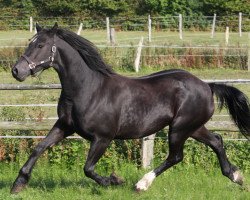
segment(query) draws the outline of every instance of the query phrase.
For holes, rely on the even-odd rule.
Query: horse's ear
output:
[[[37,32],[40,32],[42,29],[38,23],[36,21],[36,28]]]
[[[55,23],[51,30],[54,31],[56,31],[58,28],[58,23],[56,21]]]

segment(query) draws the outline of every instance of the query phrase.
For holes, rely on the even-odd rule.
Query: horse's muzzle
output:
[[[12,68],[11,72],[13,77],[17,80],[21,82],[25,80],[25,78],[29,75],[26,71],[19,69],[16,65]]]

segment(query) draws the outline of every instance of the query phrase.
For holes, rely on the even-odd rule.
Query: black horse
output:
[[[99,176],[94,170],[96,164],[101,157],[113,139],[130,139],[141,138],[152,134],[162,129],[166,126],[169,126],[168,140],[169,144],[169,154],[167,158],[161,165],[145,175],[136,185],[136,190],[147,190],[153,180],[167,169],[183,160],[183,147],[186,140],[191,137],[211,147],[218,157],[223,175],[227,176],[233,182],[242,184],[242,177],[236,167],[228,161],[223,145],[221,136],[209,132],[204,125],[214,113],[214,104],[213,93],[217,96],[221,103],[221,107],[225,105],[228,109],[234,121],[244,135],[249,139],[250,133],[250,120],[249,103],[246,96],[236,88],[222,84],[206,83],[184,70],[173,70],[163,71],[139,78],[129,78],[116,74],[104,61],[92,43],[72,32],[59,28],[56,23],[52,29],[43,29],[36,24],[37,32],[25,52],[12,69],[13,76],[19,81],[24,81],[26,77],[53,66],[58,74],[62,87],[61,94],[58,105],[58,119],[46,138],[37,145],[28,160],[21,169],[10,192],[17,193],[22,190],[29,180],[33,166],[41,154],[47,149],[75,132],[84,138],[92,142],[84,169],[86,176],[91,178],[101,185],[105,186],[123,184],[122,180],[113,173],[108,177]]]

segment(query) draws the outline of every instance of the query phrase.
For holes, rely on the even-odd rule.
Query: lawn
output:
[[[33,171],[33,175],[29,185],[25,190],[17,195],[11,195],[9,192],[12,184],[18,172],[18,167],[13,164],[0,164],[0,199],[10,200],[11,199],[39,200],[52,199],[80,199],[93,200],[97,199],[104,200],[108,199],[121,200],[139,199],[144,200],[159,199],[171,199],[182,200],[190,199],[194,200],[221,199],[233,200],[238,199],[245,200],[250,199],[250,194],[249,190],[250,178],[250,174],[245,174],[246,182],[245,186],[241,187],[231,182],[221,174],[218,168],[212,169],[196,168],[192,166],[180,166],[169,170],[157,178],[149,189],[148,191],[139,193],[134,191],[134,185],[143,175],[146,171],[141,169],[137,169],[133,164],[122,164],[117,174],[123,177],[126,181],[124,185],[120,186],[103,187],[98,185],[93,181],[85,177],[81,167],[73,166],[71,170],[48,165],[44,164],[40,161]]]

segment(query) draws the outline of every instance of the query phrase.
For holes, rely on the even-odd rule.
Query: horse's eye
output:
[[[44,45],[40,44],[39,43],[38,48],[42,48],[43,46]]]

